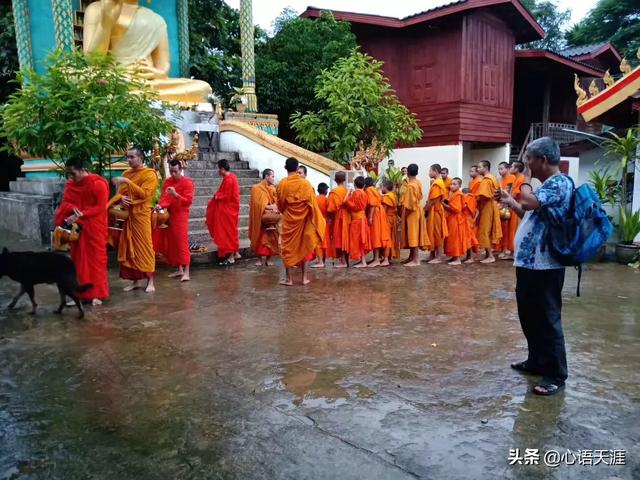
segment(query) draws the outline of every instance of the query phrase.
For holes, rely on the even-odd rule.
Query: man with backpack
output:
[[[556,222],[561,223],[569,214],[575,184],[569,177],[559,172],[560,147],[552,138],[544,137],[531,142],[527,147],[525,158],[524,182],[521,187],[519,203],[507,191],[502,191],[500,201],[514,211],[522,219],[515,238],[516,295],[521,326],[527,340],[529,353],[527,360],[512,364],[511,367],[523,373],[542,376],[543,380],[533,388],[533,393],[545,396],[553,395],[564,388],[567,372],[565,345],[561,320],[562,294],[566,267],[554,257],[547,245],[550,230]],[[542,186],[534,192],[530,184],[531,177],[542,181]]]

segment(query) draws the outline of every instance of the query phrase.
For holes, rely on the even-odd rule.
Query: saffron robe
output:
[[[55,216],[55,226],[62,226],[65,219],[72,215],[75,208],[84,214],[76,221],[82,228],[78,241],[70,242],[71,258],[75,266],[79,283],[84,284],[90,283],[94,286],[87,291],[76,294],[81,300],[103,299],[109,296],[107,256],[108,222],[107,203],[109,199],[109,185],[105,179],[97,175],[91,173],[79,181],[70,180],[66,182],[62,199]]]
[[[309,181],[294,172],[280,182],[276,188],[277,194],[278,207],[283,216],[281,238],[281,255],[284,265],[288,268],[301,264],[310,258],[318,245],[322,244],[325,235],[326,223],[317,203],[315,192]]]
[[[373,222],[369,225],[370,239],[370,245],[371,249],[386,248],[390,246],[391,239],[391,235],[388,221],[382,205],[382,194],[374,187],[367,187],[365,191],[368,201],[367,207],[370,208],[369,215]]]
[[[477,207],[476,197],[472,194],[464,194],[464,206],[463,211],[468,225],[467,250],[472,249],[476,252],[479,246],[476,233],[477,229],[476,219]]]
[[[447,222],[443,202],[448,196],[449,191],[444,182],[441,178],[436,178],[431,185],[428,199],[430,206],[427,212],[427,233],[431,247],[435,250],[444,245],[445,239],[448,235]]]
[[[495,247],[499,250],[503,250],[505,249],[513,251],[508,247],[509,241],[509,230],[510,220],[505,220],[501,219],[501,228],[503,235],[501,240]],[[505,177],[501,177],[500,181],[502,190],[510,192],[512,187],[515,180],[515,176],[510,174]]]
[[[448,196],[449,191],[451,183],[452,183],[452,178],[447,176],[445,179],[442,179],[442,177],[439,177],[443,182],[445,186],[446,190],[446,195]]]
[[[321,259],[324,258],[331,258],[335,257],[335,252],[333,251],[332,244],[333,227],[328,212],[328,199],[326,195],[317,195],[316,200],[319,208],[325,220],[326,225],[325,234],[322,244],[316,248],[316,256]]]
[[[398,200],[396,194],[393,192],[388,192],[382,196],[382,203],[387,221],[389,226],[390,236],[389,245],[385,247],[385,258],[391,257],[396,258],[400,258],[400,251],[398,231]]]
[[[120,271],[121,278],[129,280],[140,280],[152,277],[155,270],[155,252],[153,248],[151,220],[152,202],[158,186],[158,177],[156,171],[150,168],[144,167],[137,169],[130,169],[124,172],[123,176],[131,180],[131,184],[121,184],[116,195],[109,201],[109,207],[120,202],[122,196],[130,197],[132,205],[129,209],[129,216],[124,225],[118,244],[118,260],[121,264]]]
[[[446,212],[448,233],[444,246],[444,252],[447,256],[456,257],[464,256],[467,252],[469,240],[468,227],[468,223],[463,211],[464,207],[464,196],[460,190],[451,193],[449,200],[449,207]]]
[[[365,253],[371,250],[370,236],[369,227],[366,216],[366,210],[368,203],[368,196],[362,189],[356,189],[347,199],[345,203],[350,215],[349,258],[352,260],[361,260],[363,251]]]
[[[420,203],[423,196],[421,182],[414,178],[408,180],[404,186],[400,201],[402,207],[401,224],[401,242],[402,248],[413,248],[418,247],[424,250],[430,249],[431,245],[428,237],[425,217]]]
[[[502,230],[501,226],[498,202],[494,199],[494,194],[499,188],[498,182],[493,175],[487,173],[484,177],[478,189],[477,199],[479,211],[478,228],[478,237],[479,247],[485,249],[491,249],[495,245],[499,244],[502,237]]]
[[[278,254],[279,246],[279,233],[277,228],[268,230],[265,227],[262,222],[262,217],[268,205],[277,205],[276,188],[265,180],[253,186],[251,190],[249,213],[249,228],[248,233],[251,245],[251,249],[259,256],[273,256]]]
[[[482,176],[478,176],[474,178],[469,182],[469,189],[471,194],[476,195],[478,194],[479,187],[483,177]]]
[[[521,219],[513,209],[510,209],[511,215],[508,223],[508,227],[505,231],[503,228],[503,236],[507,236],[506,248],[512,252],[514,252],[515,246],[515,236]],[[511,190],[511,194],[515,200],[519,202],[520,200],[521,187],[524,182],[524,175],[520,174],[515,175]]]
[[[157,228],[154,232],[154,249],[163,256],[168,264],[175,267],[189,265],[191,260],[191,256],[189,244],[189,216],[194,194],[194,183],[192,179],[183,176],[180,180],[176,180],[172,177],[168,177],[163,184],[162,195],[157,204],[169,211],[170,217],[167,228]],[[173,187],[178,195],[178,198],[167,193],[168,187]]]
[[[206,222],[211,236],[217,247],[217,254],[220,258],[225,257],[232,253],[239,251],[239,239],[238,226],[240,202],[240,191],[238,181],[235,174],[229,172],[223,179],[219,188],[207,205],[206,218]]]
[[[343,204],[348,192],[347,188],[343,185],[339,185],[329,193],[328,200],[327,211],[330,217],[333,228],[331,237],[332,241],[333,258],[338,258],[338,251],[348,252],[349,248],[349,213]]]

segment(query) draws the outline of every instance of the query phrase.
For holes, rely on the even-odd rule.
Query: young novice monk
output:
[[[359,261],[355,268],[367,267],[365,256],[368,251],[371,250],[369,236],[369,226],[368,226],[365,212],[368,204],[368,199],[367,195],[364,191],[365,181],[364,177],[360,176],[354,180],[355,190],[350,191],[345,201],[346,207],[350,214],[349,247],[349,259]]]
[[[383,182],[382,187],[382,203],[383,207],[389,227],[390,235],[389,241],[386,246],[385,244],[383,261],[380,266],[389,266],[391,258],[399,258],[400,256],[399,240],[398,235],[398,199],[394,191],[394,183],[388,180]]]
[[[390,238],[390,233],[389,224],[382,206],[382,195],[374,185],[374,180],[370,177],[365,178],[365,192],[368,198],[367,217],[370,234],[370,246],[373,250],[374,255],[373,260],[367,267],[376,267],[381,265],[381,259],[384,255],[384,248],[389,244]]]
[[[447,199],[449,191],[444,182],[441,176],[441,168],[439,164],[435,164],[430,167],[429,175],[432,180],[427,203],[425,209],[427,216],[427,232],[432,248],[429,264],[442,263],[441,255],[448,232],[443,201]]]
[[[451,257],[448,265],[461,265],[461,258],[466,254],[468,239],[468,223],[463,212],[464,204],[464,196],[460,189],[462,185],[462,180],[456,176],[452,181],[450,188],[450,195],[448,201],[444,203],[444,207],[447,213],[447,219],[448,235],[445,241],[444,251],[446,255]]]
[[[473,253],[478,251],[479,245],[476,234],[476,228],[477,206],[476,197],[471,192],[469,188],[462,189],[464,196],[464,204],[463,211],[467,224],[467,233],[466,256],[463,263],[474,263]]]
[[[318,206],[324,217],[326,222],[325,236],[322,244],[317,247],[315,254],[317,258],[317,262],[310,267],[312,268],[325,268],[326,257],[333,257],[331,252],[332,230],[332,225],[329,218],[327,210],[328,202],[327,195],[329,188],[326,183],[320,183],[317,188],[318,194],[316,198]]]
[[[508,235],[510,226],[510,219],[501,219],[502,234],[503,234],[501,241],[496,246],[497,250],[501,251],[498,257],[500,259],[513,259],[512,253],[513,247],[510,248]],[[516,178],[511,172],[510,165],[506,162],[501,162],[498,167],[498,171],[500,176],[501,189],[510,193]]]

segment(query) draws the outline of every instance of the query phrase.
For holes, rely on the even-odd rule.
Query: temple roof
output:
[[[444,17],[483,8],[491,9],[497,16],[502,18],[510,26],[516,37],[517,44],[538,40],[544,37],[544,31],[531,14],[518,0],[457,0],[402,18],[391,17],[378,15],[319,8],[309,6],[300,16],[310,18],[318,18],[322,11],[330,11],[336,19],[347,21],[351,23],[398,29],[431,22]]]
[[[582,56],[583,55],[590,54],[609,44],[608,42],[599,42],[601,43],[596,43],[574,47],[567,48],[559,51],[558,53],[563,56],[568,57]]]
[[[567,67],[580,76],[598,77],[602,77],[604,72],[603,70],[572,58],[548,50],[540,49],[527,49],[523,50],[516,50],[516,59],[527,59],[531,61],[535,59],[539,61],[544,61],[561,66]]]

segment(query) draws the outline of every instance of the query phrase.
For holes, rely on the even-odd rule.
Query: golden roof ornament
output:
[[[175,154],[172,158],[179,161],[183,167],[186,167],[188,162],[194,160],[198,156],[199,134],[195,133],[193,138],[192,143],[190,148],[183,151]]]
[[[351,169],[354,170],[377,171],[378,164],[383,160],[386,155],[386,151],[383,145],[378,143],[377,139],[374,138],[370,146],[365,148],[363,141],[360,141],[358,150],[355,154],[351,164]]]
[[[589,92],[591,96],[592,97],[593,97],[599,94],[600,92],[599,88],[596,83],[595,79],[590,83],[589,88]]]
[[[624,75],[628,75],[632,70],[631,66],[627,60],[625,59],[627,58],[623,58],[621,63],[620,66],[620,70],[623,74]]]
[[[574,76],[574,88],[577,95],[577,98],[576,105],[579,106],[586,102],[588,98],[585,90],[581,88],[580,83],[579,77],[575,73]]]
[[[614,79],[611,75],[609,69],[605,72],[603,79],[603,80],[606,86],[607,89],[615,84],[615,80]]]

